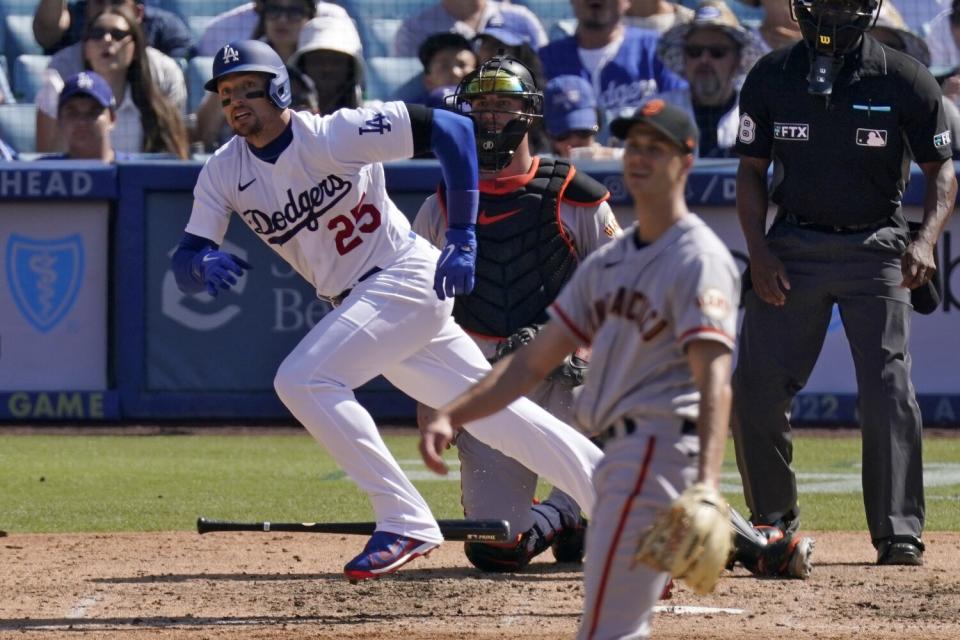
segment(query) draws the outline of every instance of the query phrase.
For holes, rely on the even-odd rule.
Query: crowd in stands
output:
[[[222,0],[39,0],[31,16],[17,15],[24,4],[0,0],[6,47],[0,54],[0,161],[27,156],[115,159],[136,154],[157,154],[178,159],[212,152],[231,136],[216,96],[203,90],[216,51],[228,41],[252,38],[267,42],[288,63],[295,108],[327,115],[340,108],[398,99],[448,109],[458,82],[485,60],[503,51],[526,62],[544,93],[544,118],[530,133],[534,153],[551,153],[568,158],[620,158],[619,144],[606,125],[625,109],[634,109],[655,96],[683,107],[694,116],[701,132],[697,154],[706,158],[731,158],[738,125],[738,90],[749,68],[766,52],[801,40],[789,0],[339,0],[257,0],[245,3]],[[872,36],[922,61],[940,82],[955,144],[960,144],[960,0],[885,0]]]

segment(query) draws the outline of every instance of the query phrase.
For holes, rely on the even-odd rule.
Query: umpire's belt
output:
[[[352,287],[345,290],[336,296],[324,298],[333,306],[335,307],[339,306],[352,291]],[[383,270],[376,266],[366,272],[358,279],[357,284],[361,283],[367,279]]]
[[[793,224],[801,228],[819,232],[841,234],[852,234],[875,230],[891,225],[891,217],[886,217],[878,221],[868,223],[847,225],[833,225],[809,222],[798,217],[790,211],[783,214],[783,220],[788,223]]]
[[[624,417],[619,419],[598,434],[595,438],[601,445],[606,442],[615,438],[622,437],[635,433],[637,429],[637,425],[636,421],[628,417]],[[697,426],[695,422],[685,418],[681,423],[680,432],[683,436],[697,433]]]

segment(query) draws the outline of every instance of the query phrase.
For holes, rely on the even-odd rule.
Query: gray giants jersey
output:
[[[698,216],[688,213],[650,245],[640,245],[633,226],[613,242],[592,254],[578,269],[549,310],[553,319],[567,328],[582,343],[592,345],[592,363],[575,408],[576,419],[587,434],[597,433],[621,417],[678,417],[697,420],[699,396],[685,353],[685,346],[693,340],[716,340],[733,350],[739,295],[739,274],[729,250]]]

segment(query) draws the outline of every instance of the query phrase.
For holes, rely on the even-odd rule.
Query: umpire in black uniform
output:
[[[957,183],[951,156],[950,136],[941,107],[939,87],[925,68],[912,58],[884,46],[867,34],[879,7],[877,0],[791,0],[804,39],[797,45],[768,53],[749,73],[741,93],[738,140],[737,209],[749,251],[752,288],[745,296],[745,313],[734,380],[734,431],[737,459],[753,524],[777,526],[790,534],[800,525],[789,421],[791,401],[806,383],[822,347],[834,304],[838,305],[856,368],[863,447],[863,490],[867,521],[880,564],[922,564],[924,512],[920,415],[911,381],[908,347],[911,313],[911,289],[926,285],[935,272],[934,246],[953,209]],[[919,234],[912,240],[900,206],[911,159],[918,163],[925,176],[924,218]],[[774,224],[764,233],[768,203],[767,170],[773,160],[772,200],[778,207]]]

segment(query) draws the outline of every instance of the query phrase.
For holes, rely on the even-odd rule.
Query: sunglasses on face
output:
[[[721,59],[731,53],[733,48],[725,46],[712,46],[686,45],[683,50],[686,57],[690,59],[695,59],[699,58],[706,52],[712,59]]]
[[[131,35],[130,30],[116,29],[108,29],[100,27],[92,27],[87,34],[87,40],[93,40],[97,41],[102,40],[109,34],[112,40],[116,42],[120,41]]]
[[[264,7],[264,16],[269,19],[276,19],[284,17],[290,20],[295,20],[302,19],[307,17],[307,10],[302,6],[290,6],[268,5]]]

